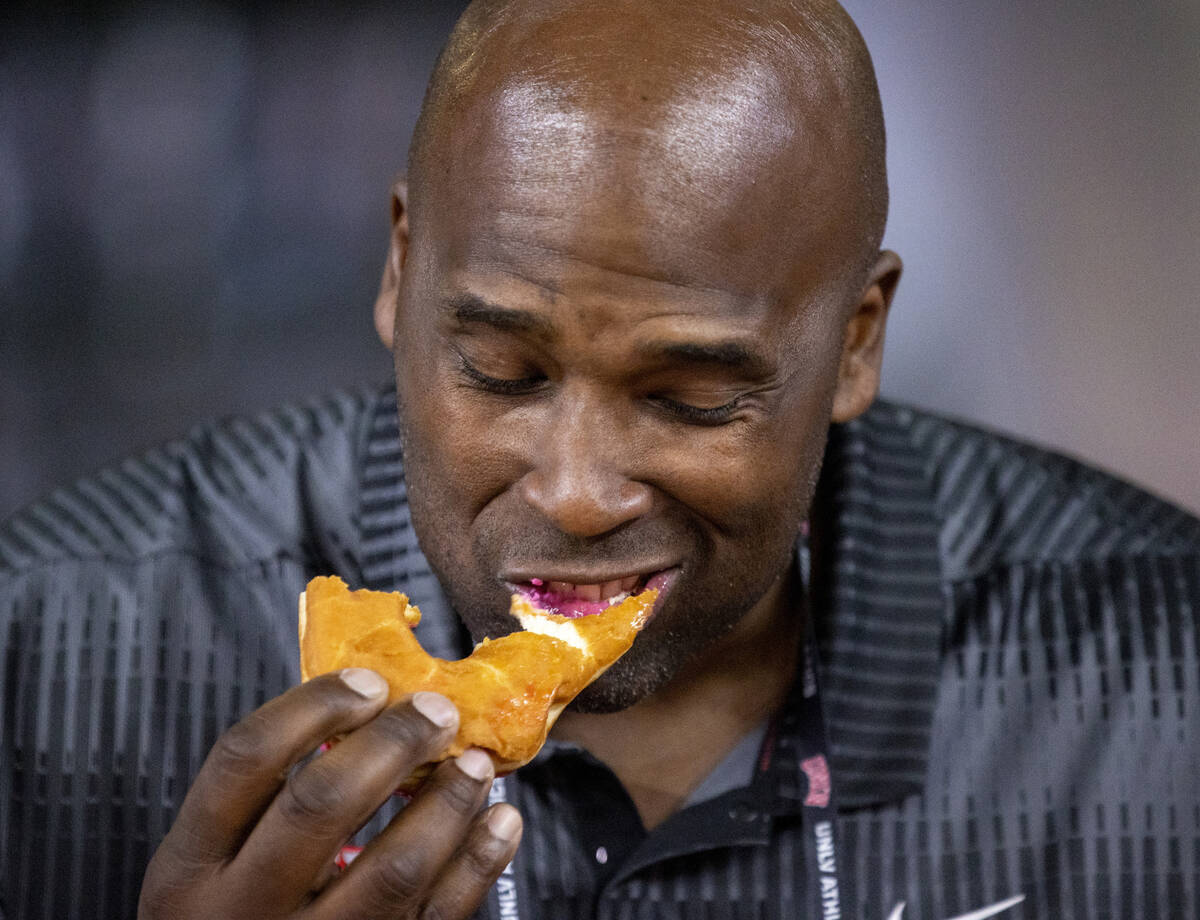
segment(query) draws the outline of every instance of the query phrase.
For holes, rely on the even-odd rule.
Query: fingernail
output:
[[[492,772],[491,759],[485,752],[477,748],[470,748],[456,758],[455,763],[459,770],[471,778],[481,782],[490,778]]]
[[[386,694],[389,688],[387,682],[378,674],[371,670],[363,668],[346,668],[341,671],[340,677],[343,683],[360,696],[369,699],[377,698]]]
[[[451,702],[445,697],[439,694],[427,691],[419,691],[412,696],[412,705],[432,723],[440,728],[447,728],[455,724],[457,720],[457,711]]]
[[[493,808],[488,814],[487,819],[488,827],[493,836],[501,840],[511,840],[517,836],[521,828],[521,820],[518,812],[510,807]]]

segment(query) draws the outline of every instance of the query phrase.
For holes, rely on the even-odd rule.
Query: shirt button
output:
[[[759,819],[759,813],[742,803],[736,803],[729,811],[729,818],[734,821],[740,823],[751,823]]]
[[[608,853],[605,847],[601,846],[596,849],[595,854],[595,858],[598,863],[602,865],[606,864],[608,860]]]

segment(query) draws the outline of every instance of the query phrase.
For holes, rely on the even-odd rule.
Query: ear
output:
[[[879,254],[869,275],[858,304],[845,326],[843,346],[832,410],[832,420],[839,423],[849,421],[864,412],[874,400],[879,390],[886,322],[893,296],[902,271],[901,259],[893,252],[885,250]]]
[[[407,201],[407,183],[403,176],[394,181],[391,190],[391,229],[389,246],[381,284],[374,308],[374,323],[379,338],[390,351],[393,347],[396,312],[401,279],[406,260],[409,242],[409,227]]]

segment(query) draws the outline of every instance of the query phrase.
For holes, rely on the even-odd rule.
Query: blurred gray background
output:
[[[370,309],[386,244],[389,180],[401,168],[425,78],[461,3],[349,3],[327,10],[281,4],[134,5],[84,14],[53,6],[5,13],[0,30],[0,517],[62,481],[181,433],[195,422],[386,379],[389,363],[371,328]],[[1091,460],[1200,510],[1200,78],[1200,4],[1193,0],[973,3],[956,0],[852,0],[847,4],[873,48],[888,118],[893,209],[886,240],[907,262],[889,333],[885,394],[1006,430]]]

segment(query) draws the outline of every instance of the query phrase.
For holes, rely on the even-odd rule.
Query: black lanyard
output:
[[[801,671],[801,700],[798,730],[798,750],[800,766],[808,781],[808,788],[803,805],[803,828],[806,863],[806,880],[810,917],[825,920],[838,920],[842,917],[837,812],[829,758],[829,746],[816,669],[816,648],[811,614],[808,618]]]
[[[811,605],[806,605],[805,639],[802,650],[798,744],[800,767],[809,782],[802,811],[809,915],[814,920],[842,920],[837,811],[829,759],[829,745],[816,668],[816,646]],[[499,920],[519,920],[523,909],[528,913],[525,879],[516,869],[521,854],[520,848],[489,894],[490,916]],[[764,773],[770,762],[778,720],[777,716],[769,729],[764,744],[764,756],[760,762],[760,771]],[[489,794],[489,804],[508,801],[505,779],[497,778]],[[799,558],[803,582],[808,584],[809,560],[805,544]]]
[[[522,908],[526,899],[523,883],[524,879],[517,874],[517,861],[521,854],[520,846],[512,860],[504,869],[488,894],[489,907],[488,916],[497,920],[520,920]],[[506,777],[496,777],[489,791],[488,801],[489,805],[508,801]]]
[[[809,782],[802,811],[809,918],[824,920],[838,920],[842,917],[837,813],[828,754],[829,748],[815,665],[815,647],[811,618],[802,652],[798,746],[800,767]],[[489,894],[489,916],[502,920],[519,920],[523,912],[528,916],[526,881],[517,871],[517,862],[521,856],[520,848],[512,863],[507,866]],[[493,784],[489,797],[489,804],[508,800],[505,778],[498,778]],[[768,766],[776,732],[774,723],[767,734],[764,745],[766,755],[759,769],[765,770]]]

